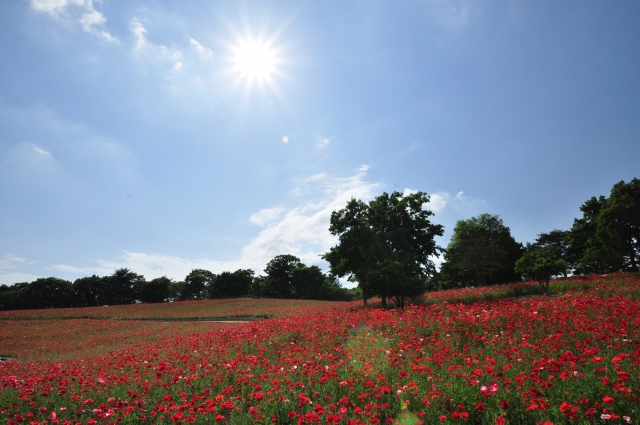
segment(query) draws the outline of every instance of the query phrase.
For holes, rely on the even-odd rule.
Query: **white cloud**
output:
[[[116,269],[125,267],[139,274],[143,275],[147,279],[151,279],[162,276],[167,276],[181,281],[192,269],[201,268],[214,271],[218,269],[218,262],[204,259],[188,260],[175,256],[153,253],[149,254],[143,253],[125,251],[123,255],[116,261],[110,261],[100,260],[96,261],[97,266],[93,267],[80,267],[82,268],[59,264],[51,267],[62,272],[84,276],[95,274],[103,276],[112,274]]]
[[[135,39],[135,44],[134,51],[139,55],[145,55],[148,59],[165,61],[171,63],[174,71],[180,70],[183,66],[182,60],[183,58],[181,51],[173,47],[168,47],[162,44],[156,44],[148,41],[146,36],[147,32],[142,23],[135,18],[133,18],[129,24],[129,28]]]
[[[17,171],[21,178],[17,180],[10,180],[0,181],[0,187],[3,184],[9,184],[14,185],[18,182],[32,181],[36,178],[47,180],[51,179],[57,171],[59,167],[52,154],[44,148],[31,142],[20,142],[8,147],[5,151],[0,150],[0,158],[15,170]],[[0,125],[4,122],[2,111],[0,107]]]
[[[213,59],[213,52],[208,48],[203,47],[198,41],[193,38],[190,38],[190,43],[203,59],[209,59],[207,60]]]
[[[83,6],[85,2],[84,0],[30,0],[30,4],[33,9],[39,12],[54,14],[58,14],[62,13],[67,6],[73,4]]]
[[[236,270],[240,268],[250,268],[260,274],[268,261],[281,254],[293,254],[307,264],[317,264],[321,261],[319,256],[335,244],[335,239],[328,231],[331,213],[335,210],[342,209],[351,198],[371,200],[381,188],[381,184],[366,181],[367,166],[362,166],[353,176],[341,178],[330,177],[324,174],[317,174],[298,181],[299,186],[304,186],[300,192],[311,193],[310,198],[281,217],[285,207],[264,209],[251,216],[249,220],[256,225],[270,225],[259,232],[256,237],[243,247],[237,258],[229,261],[218,261],[204,258],[196,259],[186,259],[176,256],[157,253],[126,252],[116,261],[99,260],[96,267],[78,268],[67,265],[54,265],[53,268],[62,272],[83,275],[95,274],[104,275],[111,274],[116,268],[127,267],[149,279],[165,275],[175,279],[183,279],[193,268],[202,268],[217,273]],[[312,186],[312,192],[308,186]]]
[[[99,12],[94,9],[82,14],[79,22],[80,22],[82,26],[84,31],[90,33],[92,30],[94,25],[100,25],[106,23],[106,18]]]
[[[435,213],[441,212],[446,208],[450,207],[455,210],[461,212],[472,212],[487,204],[484,200],[466,196],[463,191],[459,191],[455,196],[451,196],[451,194],[445,191],[430,194],[430,201],[426,207]]]
[[[428,203],[428,208],[435,213],[441,212],[446,209],[456,211],[456,215],[461,214],[467,215],[472,214],[477,214],[481,209],[486,207],[486,203],[484,200],[465,195],[463,191],[460,191],[453,196],[448,192],[440,192],[429,195],[432,201]]]
[[[106,31],[97,28],[103,26],[106,22],[106,17],[94,8],[92,0],[30,0],[30,4],[32,9],[38,12],[47,13],[58,19],[64,16],[72,16],[78,20],[82,27],[83,31],[96,36],[107,42],[118,42],[119,40]]]
[[[16,283],[31,282],[43,276],[40,276],[26,273],[16,272],[10,272],[8,273],[0,273],[0,285],[5,285],[10,286]]]
[[[331,138],[324,137],[320,137],[319,139],[318,137],[318,142],[316,145],[316,147],[320,148],[324,148],[330,144],[331,140]]]
[[[134,49],[139,50],[143,49],[146,44],[145,33],[147,32],[141,23],[135,18],[130,22],[129,27],[130,31],[132,32],[136,40],[136,45]]]
[[[428,209],[435,213],[442,211],[445,207],[447,203],[449,196],[445,191],[440,193],[432,194],[427,194],[430,198],[429,203],[423,204],[423,209]],[[403,192],[403,196],[405,196],[417,193],[419,191],[409,188],[405,188]]]
[[[434,195],[430,195],[430,201],[428,204],[428,208],[435,213],[442,211],[445,207],[447,203],[447,201],[443,195],[439,194],[432,194]]]
[[[52,157],[51,153],[38,146],[31,143],[26,142],[22,142],[22,148],[37,155],[41,157],[47,158],[51,158]]]
[[[280,221],[274,223],[260,232],[258,236],[245,246],[242,250],[241,259],[245,261],[255,261],[263,265],[277,255],[289,253],[297,256],[307,264],[320,262],[319,255],[325,252],[335,243],[335,239],[328,231],[331,213],[336,210],[344,208],[348,201],[352,198],[367,200],[372,199],[380,188],[382,184],[366,181],[366,174],[369,166],[361,166],[355,175],[343,178],[331,178],[324,174],[316,174],[299,182],[299,186],[303,186],[299,192],[312,192],[315,199],[309,200],[301,205],[288,211]]]
[[[259,226],[263,227],[277,219],[278,219],[284,210],[284,207],[276,207],[274,208],[264,209],[252,215],[249,219],[251,222]]]
[[[0,285],[11,285],[20,282],[29,282],[38,278],[38,276],[18,271],[10,271],[8,270],[34,263],[25,258],[9,253],[5,253],[3,257],[0,260]]]
[[[28,259],[9,253],[5,253],[3,258],[0,258],[0,270],[10,269],[11,268],[15,268],[19,265],[28,263]]]

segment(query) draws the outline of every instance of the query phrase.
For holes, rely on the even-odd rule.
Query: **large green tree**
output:
[[[139,297],[141,302],[146,303],[158,303],[166,301],[170,298],[170,288],[173,280],[165,276],[162,276],[142,283]]]
[[[265,267],[266,278],[263,284],[263,296],[278,298],[293,298],[295,294],[293,282],[293,271],[300,268],[304,267],[299,258],[289,254],[275,256]]]
[[[40,278],[29,284],[23,295],[26,301],[27,308],[39,309],[44,308],[52,308],[73,307],[74,303],[74,292],[72,283],[66,280],[54,277]]]
[[[213,287],[216,277],[212,272],[204,269],[194,269],[184,278],[185,285],[183,291],[180,295],[180,299],[188,300],[192,299],[199,300],[204,298],[208,291]]]
[[[482,286],[497,283],[511,282],[520,279],[520,275],[515,271],[515,263],[522,256],[523,248],[510,234],[510,230],[497,215],[482,214],[477,217],[458,221],[454,229],[453,235],[445,253],[445,260],[440,271],[440,278],[443,286],[464,286],[476,284]]]
[[[330,263],[332,273],[340,277],[347,276],[348,280],[357,282],[363,293],[363,297],[380,296],[385,307],[387,298],[392,298],[398,306],[403,306],[407,297],[412,297],[424,292],[426,279],[436,270],[430,257],[439,255],[440,249],[435,242],[435,236],[443,236],[443,226],[430,223],[429,217],[434,214],[425,207],[430,197],[424,192],[409,194],[395,192],[382,194],[367,204],[361,200],[351,199],[345,208],[332,213],[329,230],[331,234],[338,237],[339,242],[321,257]]]
[[[216,276],[211,289],[210,287],[209,296],[211,298],[225,298],[242,297],[248,295],[254,278],[254,271],[249,269],[239,269],[234,272],[225,271]]]
[[[621,181],[614,185],[609,198],[600,212],[600,216],[598,220],[598,237],[603,240],[606,245],[619,256],[623,265],[622,269],[638,273],[640,258],[640,180],[636,178],[627,183]]]
[[[635,178],[627,183],[620,181],[612,187],[609,199],[603,196],[590,198],[580,208],[583,214],[581,218],[575,219],[568,238],[573,255],[579,258],[575,273],[602,273],[616,271],[638,271],[640,259],[640,180]]]
[[[109,286],[108,284],[109,277],[100,277],[96,275],[76,279],[73,284],[75,306],[80,307],[96,306],[108,304],[109,300],[108,290]]]
[[[28,308],[27,301],[24,296],[29,284],[28,282],[23,282],[19,283],[16,283],[10,286],[4,284],[0,286],[0,310],[11,310]]]
[[[318,266],[313,265],[309,267],[304,265],[291,271],[291,281],[295,298],[302,299],[323,299],[327,297],[325,287],[327,284],[326,280],[327,278]]]
[[[537,247],[529,245],[524,254],[515,264],[516,271],[520,273],[526,278],[537,281],[547,295],[551,279],[556,276],[566,274],[568,263],[563,259],[561,250],[558,246],[552,245],[541,247]]]
[[[102,295],[104,304],[110,305],[125,304],[132,304],[139,300],[141,287],[145,280],[143,276],[136,273],[127,268],[115,269],[114,273],[106,278],[105,283],[105,291]]]
[[[550,247],[557,247],[561,259],[565,260],[566,268],[562,273],[564,277],[567,277],[569,271],[575,267],[577,263],[577,259],[572,254],[570,245],[568,239],[569,231],[554,229],[547,233],[542,233],[538,234],[535,241],[531,244],[527,246],[527,251]]]

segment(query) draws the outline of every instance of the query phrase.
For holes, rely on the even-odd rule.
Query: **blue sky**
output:
[[[446,227],[440,244],[446,246],[456,221],[486,212],[499,215],[519,242],[532,241],[539,232],[570,228],[581,204],[592,196],[607,195],[614,183],[640,176],[640,3],[634,1],[604,2],[417,0],[377,1],[201,1],[25,0],[0,3],[0,285],[53,276],[72,279],[93,274],[105,275],[125,266],[149,279],[164,275],[180,280],[194,267],[217,272],[250,267],[260,274],[273,256],[288,253],[328,270],[318,256],[336,242],[328,232],[330,212],[343,207],[351,197],[368,200],[385,191],[422,190],[432,196],[433,221]],[[251,52],[265,58],[256,71],[239,60]]]

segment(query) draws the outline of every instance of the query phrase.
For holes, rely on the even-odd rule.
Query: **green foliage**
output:
[[[193,269],[185,278],[185,286],[183,291],[180,295],[180,299],[194,299],[199,300],[205,298],[208,289],[213,286],[216,278],[212,272],[202,269]]]
[[[163,276],[143,283],[140,292],[140,301],[144,303],[154,303],[163,302],[169,299],[170,295],[170,288],[172,283],[172,279]]]
[[[480,216],[458,221],[455,226],[453,235],[445,253],[445,261],[441,267],[438,286],[448,288],[470,286],[476,284],[482,286],[519,280],[520,276],[514,270],[515,263],[522,254],[522,245],[511,236],[510,230],[497,215],[481,214]]]
[[[24,296],[24,294],[29,285],[26,281],[21,283],[17,283],[11,286],[5,285],[0,285],[0,310],[10,310],[28,308],[28,303]]]
[[[105,290],[103,294],[104,300],[104,304],[108,305],[131,304],[139,300],[140,290],[145,280],[143,276],[135,273],[127,268],[121,268],[114,271],[114,273],[105,280],[106,286]]]
[[[516,271],[522,274],[526,278],[537,281],[547,294],[550,281],[554,276],[558,276],[564,274],[567,268],[567,263],[562,257],[562,253],[559,247],[555,246],[548,246],[541,248],[529,246],[524,255],[516,262],[515,267]]]
[[[346,276],[351,281],[358,282],[365,299],[376,295],[380,296],[385,307],[387,297],[393,298],[397,305],[402,307],[407,297],[413,297],[425,291],[425,279],[435,271],[435,267],[430,257],[439,253],[441,249],[436,245],[434,237],[443,235],[443,226],[430,223],[429,218],[434,213],[422,207],[430,200],[425,192],[406,195],[394,191],[391,195],[384,193],[367,204],[359,200],[351,199],[345,208],[332,213],[329,231],[339,238],[339,243],[321,257],[331,264],[331,272],[340,277]]]
[[[602,196],[598,198],[592,197],[581,206],[583,217],[575,220],[568,238],[573,256],[578,259],[575,272],[580,274],[593,273],[605,273],[617,271],[628,271],[637,272],[640,259],[640,180],[636,178],[627,183],[621,181],[613,186],[609,199]]]
[[[186,287],[186,283],[183,281],[172,281],[169,287],[169,294],[168,301],[184,301],[187,294]]]
[[[307,266],[301,262],[299,258],[292,255],[279,255],[269,262],[265,270],[266,276],[255,277],[251,293],[256,296],[263,296],[277,298],[313,299],[320,300],[352,300],[351,296],[346,289],[341,287],[336,276],[324,274],[318,266]]]
[[[299,258],[289,254],[284,255],[279,255],[275,257],[267,264],[265,269],[266,277],[263,288],[263,296],[278,298],[292,298],[294,294],[293,278],[292,277],[294,270],[305,266]]]
[[[567,277],[569,271],[574,268],[577,263],[577,258],[572,254],[568,239],[569,231],[555,229],[547,233],[542,233],[538,234],[536,240],[530,246],[534,248],[543,248],[553,246],[557,247],[560,251],[561,258],[567,262],[567,268],[563,273],[564,277]]]
[[[318,299],[322,298],[326,278],[319,267],[314,265],[309,267],[305,266],[299,267],[291,271],[291,281],[295,298],[304,299]]]
[[[29,308],[53,308],[72,307],[73,303],[74,293],[72,283],[66,280],[53,277],[47,278],[40,278],[31,283],[26,289],[23,295],[29,302]]]
[[[254,278],[254,271],[249,269],[240,269],[233,272],[226,271],[216,276],[212,286],[209,291],[209,298],[224,298],[243,297],[248,295]]]
[[[93,276],[76,279],[73,284],[75,305],[79,307],[86,307],[103,305],[107,304],[107,297],[106,292],[108,288],[107,281],[109,277],[100,277],[96,275],[91,275]]]

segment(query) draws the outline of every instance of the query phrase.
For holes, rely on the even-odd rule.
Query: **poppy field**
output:
[[[298,307],[298,313],[218,329],[191,331],[153,343],[135,344],[101,355],[62,360],[13,361],[0,364],[0,424],[184,424],[189,422],[219,424],[379,424],[567,424],[638,423],[640,416],[640,276],[627,274],[570,278],[556,283],[561,290],[552,291],[553,296],[527,296],[469,301],[469,296],[481,297],[489,288],[467,289],[426,295],[425,303],[400,310],[364,309],[353,303],[328,306],[323,309]],[[53,345],[58,336],[53,333],[46,336]]]
[[[96,319],[156,320],[160,319],[217,318],[229,318],[247,316],[261,317],[282,316],[297,314],[302,310],[309,312],[318,312],[342,303],[328,301],[310,300],[289,300],[265,299],[239,298],[237,299],[211,299],[196,301],[179,301],[168,303],[152,303],[115,305],[99,307],[62,308],[52,309],[0,311],[0,320],[22,320],[87,318]]]

